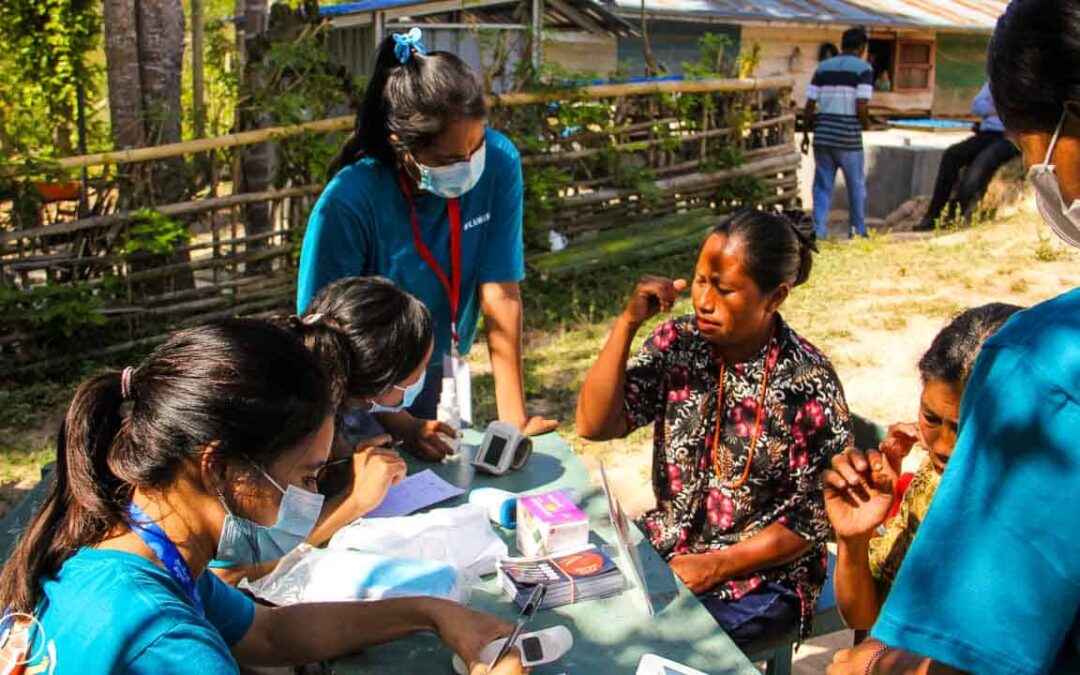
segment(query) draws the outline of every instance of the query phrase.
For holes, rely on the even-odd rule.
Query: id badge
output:
[[[472,408],[471,368],[468,362],[453,354],[444,354],[443,367],[444,377],[452,377],[455,383],[455,387],[459,409],[460,419],[463,425],[471,426],[473,421]]]

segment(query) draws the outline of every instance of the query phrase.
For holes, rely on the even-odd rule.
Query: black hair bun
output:
[[[782,216],[788,220],[793,230],[799,239],[801,244],[810,250],[816,253],[818,249],[816,245],[816,231],[813,220],[810,214],[800,209],[789,209],[783,211]]]

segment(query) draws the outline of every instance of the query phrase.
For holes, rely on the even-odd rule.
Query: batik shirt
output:
[[[809,551],[793,561],[723,582],[707,592],[725,600],[736,600],[771,581],[793,590],[801,602],[800,632],[805,637],[810,631],[813,610],[826,577],[827,557],[825,542],[831,535],[819,478],[832,456],[846,448],[851,434],[850,416],[839,380],[827,357],[791,330],[778,316],[772,340],[750,360],[727,367],[723,390],[723,415],[714,465],[713,449],[721,359],[697,329],[695,319],[689,315],[660,325],[628,365],[625,384],[625,413],[630,430],[654,423],[652,483],[658,506],[641,517],[641,524],[657,550],[668,560],[676,556],[722,549],[750,538],[774,523],[780,523],[813,544]],[[747,480],[739,489],[731,486],[743,475],[756,419],[766,358],[770,363],[762,428]]]
[[[889,521],[884,534],[871,540],[869,546],[869,566],[878,589],[879,597],[882,601],[887,596],[896,577],[904,558],[914,539],[921,523],[928,511],[939,482],[939,476],[927,457],[922,463],[907,488],[896,516]]]

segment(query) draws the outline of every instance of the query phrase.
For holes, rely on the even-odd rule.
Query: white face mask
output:
[[[260,467],[252,463],[274,487],[283,493],[275,524],[268,527],[234,515],[222,497],[218,494],[227,512],[215,556],[216,560],[239,565],[250,565],[277,560],[306,540],[317,523],[324,499],[323,495],[307,491],[290,484],[285,490]]]
[[[480,146],[468,160],[441,167],[430,167],[416,162],[420,175],[418,186],[421,189],[447,199],[458,198],[476,186],[484,171],[486,159],[486,143]]]
[[[403,397],[400,404],[393,406],[384,406],[373,400],[368,413],[396,413],[412,406],[415,401],[423,390],[426,382],[426,368],[421,374],[418,380],[405,388],[398,385],[393,385],[393,388],[403,392]]]
[[[1043,163],[1034,165],[1029,170],[1028,177],[1035,189],[1037,206],[1043,218],[1060,238],[1072,246],[1080,248],[1080,199],[1074,200],[1071,205],[1065,205],[1054,166],[1050,161],[1069,112],[1065,111],[1053,136]]]

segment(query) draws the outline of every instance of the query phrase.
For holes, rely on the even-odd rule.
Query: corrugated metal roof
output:
[[[734,21],[768,21],[854,25],[859,24],[874,26],[979,29],[992,30],[998,17],[1004,12],[1008,0],[657,0],[644,0],[646,11],[667,15],[690,14],[702,14]],[[641,11],[641,0],[614,0],[615,5],[624,11]]]

